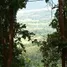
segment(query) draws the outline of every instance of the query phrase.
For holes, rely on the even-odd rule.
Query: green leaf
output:
[[[49,0],[45,0],[46,4]]]

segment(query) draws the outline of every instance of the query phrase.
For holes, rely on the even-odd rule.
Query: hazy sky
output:
[[[28,2],[26,6],[26,9],[34,9],[43,8],[47,7],[47,3],[46,5],[45,0],[40,1],[36,1],[32,0],[35,2]],[[56,4],[57,4],[57,0],[53,0],[53,3]]]
[[[45,10],[43,11],[48,10],[48,11],[51,10],[51,6],[53,6],[49,3],[45,3],[45,0],[40,1],[36,1],[32,0],[35,2],[27,2],[26,7],[27,8],[20,9],[18,10],[17,15],[18,16],[20,16],[24,13],[29,13],[30,15],[30,12],[35,12],[38,11],[36,12],[40,11]],[[55,6],[57,4],[57,0],[52,0]]]
[[[56,11],[51,9],[51,5],[47,4],[46,4],[44,0],[40,1],[32,2],[28,2],[25,9],[19,9],[17,13],[17,21],[22,23],[25,24],[26,24],[27,28],[29,31],[33,31],[38,34],[39,33],[40,34],[46,34],[51,32],[52,30],[53,29],[49,27],[49,25],[52,19],[51,18],[51,14],[53,16],[55,12]],[[55,3],[53,4],[57,4],[57,0],[52,1]],[[45,30],[45,33],[44,32]]]
[[[24,11],[31,10],[40,9],[44,8],[45,9],[49,7],[52,7],[52,4],[55,5],[59,2],[56,0],[52,0],[52,2],[50,3],[45,3],[45,0],[41,0],[43,1],[37,1],[31,2],[27,2],[26,6],[27,7],[22,10]]]

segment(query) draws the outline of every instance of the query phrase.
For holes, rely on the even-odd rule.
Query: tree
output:
[[[46,42],[42,44],[41,50],[43,54],[43,57],[44,57],[43,63],[44,62],[44,65],[47,65],[45,67],[49,67],[50,63],[53,61],[58,61],[58,59],[60,58],[59,56],[61,55],[62,56],[62,67],[65,67],[65,53],[66,53],[66,47],[67,47],[66,43],[67,44],[66,36],[67,37],[66,34],[67,34],[67,30],[66,30],[67,24],[66,24],[66,13],[67,13],[66,9],[67,9],[67,4],[66,5],[67,1],[66,0],[64,0],[64,8],[62,9],[63,6],[61,6],[61,8],[60,8],[62,11],[61,10],[60,17],[59,17],[59,12],[60,10],[59,9],[57,9],[55,15],[54,19],[52,21],[50,25],[52,26],[52,28],[56,29],[56,32],[53,33],[53,34],[49,34]],[[47,3],[49,0],[46,0]],[[52,61],[50,58],[52,58],[53,57]],[[63,28],[63,24],[64,24],[64,28]],[[55,55],[51,53],[55,53]],[[56,65],[52,67],[56,67]],[[60,21],[63,23],[61,24]],[[53,55],[51,56],[50,53]],[[45,57],[47,60],[45,60]],[[58,20],[58,18],[60,19]],[[56,50],[54,51],[54,49]],[[56,57],[57,55],[58,57]],[[55,57],[55,60],[54,60]],[[51,62],[48,62],[51,61]],[[62,18],[62,17],[64,17]],[[64,19],[64,21],[63,20]],[[50,50],[50,49],[52,49]],[[60,1],[60,0],[59,0]],[[62,14],[62,15],[61,15]],[[56,49],[55,48],[56,48]],[[52,51],[51,50],[52,50]],[[50,51],[51,51],[51,52]],[[53,51],[54,51],[54,52]],[[62,54],[62,55],[61,54]],[[59,56],[58,56],[59,55]],[[54,56],[54,57],[53,56]],[[47,63],[46,62],[47,62]],[[46,63],[46,64],[45,63]]]
[[[48,67],[49,67],[50,64],[52,61],[55,61],[53,60],[54,58],[58,60],[60,57],[58,55],[61,55],[62,56],[62,67],[65,67],[65,56],[66,54],[65,54],[67,50],[66,50],[66,47],[67,47],[66,43],[67,44],[66,36],[67,37],[66,34],[67,34],[67,29],[66,28],[67,28],[67,24],[66,24],[66,14],[67,14],[66,8],[67,9],[67,4],[66,5],[67,1],[66,0],[64,0],[64,2],[62,2],[63,4],[61,4],[61,1],[59,0],[59,6],[58,9],[56,11],[54,19],[52,21],[50,25],[52,26],[52,28],[56,29],[56,32],[53,33],[53,34],[49,34],[46,42],[44,43],[44,45],[42,44],[43,46],[41,47],[42,53],[43,53],[44,61],[43,61],[45,66],[46,65],[46,67],[47,67],[47,65],[48,65]],[[51,52],[52,55],[52,52],[54,51],[54,53],[58,53],[56,55],[53,54],[51,57],[50,54],[49,54],[51,50],[50,49],[52,49],[52,52]],[[51,60],[51,62],[49,62],[50,59],[48,57],[50,57],[50,58],[53,57],[53,59]],[[53,49],[57,48],[55,52]],[[47,3],[49,0],[46,0]],[[47,60],[45,61],[45,57]],[[59,57],[56,57],[56,55]],[[53,66],[53,67],[56,67],[56,66]],[[63,6],[65,7],[63,8]],[[59,18],[59,21],[58,18]],[[48,48],[46,49],[46,48]],[[60,54],[59,53],[60,52]],[[46,53],[48,53],[46,54]],[[59,13],[60,12],[60,13]],[[62,54],[62,55],[61,54]],[[53,56],[54,56],[54,57]],[[55,60],[56,61],[56,60]],[[47,63],[46,62],[47,62]],[[46,63],[46,64],[45,64]],[[48,63],[48,64],[47,63]],[[47,65],[46,64],[47,64]]]
[[[17,13],[17,11],[19,8],[22,8],[25,7],[26,3],[27,3],[27,0],[7,0],[6,2],[5,0],[0,1],[0,31],[1,33],[0,33],[0,43],[2,46],[3,49],[2,50],[3,52],[0,53],[2,54],[1,56],[3,57],[3,67],[10,67],[11,64],[11,60],[12,60],[12,53],[13,53],[13,44],[14,42],[13,42],[13,38],[14,38],[14,31],[15,31],[15,26],[14,25],[15,25],[15,21],[16,21],[16,13]],[[7,47],[8,47],[8,48]],[[8,52],[9,51],[9,52]],[[3,53],[3,54],[2,53]],[[2,55],[3,55],[3,56]],[[7,56],[8,55],[8,56]]]

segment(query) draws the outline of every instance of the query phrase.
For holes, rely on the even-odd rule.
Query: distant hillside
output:
[[[19,22],[25,24],[26,24],[27,28],[25,29],[29,29],[27,30],[34,32],[35,34],[44,35],[48,35],[46,34],[51,33],[55,30],[53,29],[49,26],[49,25],[52,20],[52,19],[54,15],[55,11],[54,9],[52,13],[50,9],[41,8],[43,9],[31,10],[26,11],[22,10],[19,10],[17,14],[17,22]]]
[[[19,10],[17,14],[17,22],[19,22],[23,24],[26,24],[27,28],[26,29],[36,34],[35,35],[35,36],[32,37],[32,40],[35,39],[37,39],[41,41],[42,40],[46,38],[47,36],[47,34],[52,33],[54,31],[56,31],[49,26],[49,25],[53,17],[53,15],[51,17],[51,11],[52,10],[43,8],[41,9],[32,10],[22,11],[24,10]],[[22,41],[25,46],[26,50],[26,54],[24,55],[26,55],[26,59],[25,64],[26,62],[25,66],[26,65],[25,67],[43,67],[43,63],[41,62],[42,58],[42,55],[39,49],[41,48],[39,47],[35,44],[33,45],[31,42],[31,41],[29,41],[22,39]],[[54,9],[53,13],[54,15],[55,10]]]

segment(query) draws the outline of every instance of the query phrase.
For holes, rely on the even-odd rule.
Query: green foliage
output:
[[[59,32],[58,29],[59,31],[59,26],[58,19],[59,13],[57,8],[54,18],[50,24],[51,27],[55,29]]]
[[[42,62],[44,63],[44,67],[48,66],[49,67],[57,67],[58,62],[60,55],[58,52],[58,46],[56,47],[52,46],[56,43],[52,44],[51,42],[52,40],[51,39],[46,42],[44,40],[41,47],[42,55],[43,53],[43,58]]]
[[[32,42],[31,44],[26,47],[25,60],[25,67],[43,67],[43,63],[41,62],[42,58],[41,52],[40,51],[40,47],[39,47],[35,44],[34,46]]]
[[[23,55],[22,57],[22,52],[26,52],[24,45],[22,44],[22,40],[20,39],[24,38],[25,39],[27,37],[29,41],[31,39],[31,35],[32,35],[29,31],[25,30],[26,26],[27,25],[23,24],[15,23],[15,25],[14,29],[15,27],[14,38],[13,51],[13,58],[12,63],[12,67],[18,67],[25,66],[24,59]],[[0,65],[4,64],[3,63],[3,55],[2,57],[3,53],[2,55],[3,47],[3,46],[0,41],[0,46],[1,44],[0,49],[1,47],[0,52]],[[5,47],[7,50],[8,45],[6,45]],[[23,36],[24,34],[25,38]]]
[[[60,31],[59,26],[59,22],[58,24],[59,21],[58,20],[59,16],[58,18],[59,14],[59,10],[57,8],[54,18],[50,24],[51,27],[57,30],[56,31],[56,32],[53,33],[48,35],[47,40],[48,41],[43,41],[42,43],[41,50],[43,55],[43,59],[42,62],[44,63],[44,67],[58,67],[57,64],[58,64],[58,60],[61,58],[61,53],[62,49],[67,47],[67,41],[66,41],[62,39],[61,38],[59,31]],[[65,0],[64,1],[64,12],[63,13],[64,17],[64,21],[65,31],[67,26],[66,22],[66,18],[67,14],[66,16],[67,12],[66,10],[67,8],[67,1]],[[65,33],[67,33],[66,31]],[[48,3],[48,0],[47,1]]]
[[[46,4],[49,0],[45,0]]]
[[[26,52],[25,49],[25,48],[21,42],[21,38],[26,38],[27,36],[30,41],[31,37],[30,39],[30,33],[29,32],[24,30],[23,28],[26,28],[26,26],[18,23],[16,23],[16,16],[17,10],[22,8],[26,6],[27,0],[4,0],[0,1],[0,49],[1,47],[0,52],[0,66],[2,67],[3,63],[3,57],[4,59],[3,55],[3,51],[7,53],[5,53],[6,55],[6,61],[8,57],[8,51],[9,45],[8,47],[9,43],[9,33],[10,19],[9,19],[12,15],[13,19],[12,21],[15,23],[13,23],[14,27],[13,25],[14,29],[14,37],[13,35],[14,39],[13,50],[13,58],[12,67],[19,67],[24,66],[24,60],[23,55],[21,58],[22,51]],[[21,49],[17,47],[20,46],[21,48]],[[10,9],[12,9],[11,13],[10,10]],[[7,51],[2,50],[4,49]]]
[[[23,42],[22,39],[23,37],[24,39],[28,38],[28,40],[31,40],[31,37],[32,33],[27,30],[25,30],[26,26],[25,24],[15,23],[15,31],[14,35],[15,33],[14,41],[14,45],[13,54],[13,58],[12,67],[22,67],[23,66],[24,67],[25,65],[25,58],[24,58],[22,53],[27,51],[25,49],[25,48],[22,42]]]
[[[44,67],[46,67],[47,64],[48,66],[49,67],[51,66],[52,67],[59,67],[57,66],[58,62],[58,61],[61,57],[61,52],[63,48],[67,47],[67,41],[62,40],[59,34],[60,33],[54,32],[53,34],[49,34],[47,40],[48,41],[43,41],[42,43],[41,50],[43,55],[43,59],[42,62],[44,63]]]
[[[67,41],[61,39],[59,31],[60,31],[59,26],[59,22],[58,24],[59,21],[58,20],[59,16],[58,18],[59,14],[59,10],[57,8],[54,18],[50,24],[51,27],[57,30],[56,31],[56,32],[53,33],[48,35],[47,40],[48,41],[43,41],[42,43],[41,50],[43,55],[43,59],[42,62],[44,63],[44,67],[58,67],[57,64],[58,64],[58,60],[59,60],[61,56],[61,52],[63,48],[67,47]],[[66,12],[67,7],[67,3],[66,5],[67,1],[65,0],[64,1],[64,12],[63,13],[65,22],[63,23],[65,23],[64,26],[67,27],[66,21],[66,17],[67,11]],[[45,1],[48,2],[48,0]],[[65,31],[65,33],[66,33],[66,32]]]
[[[35,45],[40,46],[41,44],[39,43],[41,42],[36,39],[35,38],[32,42],[34,46]]]

